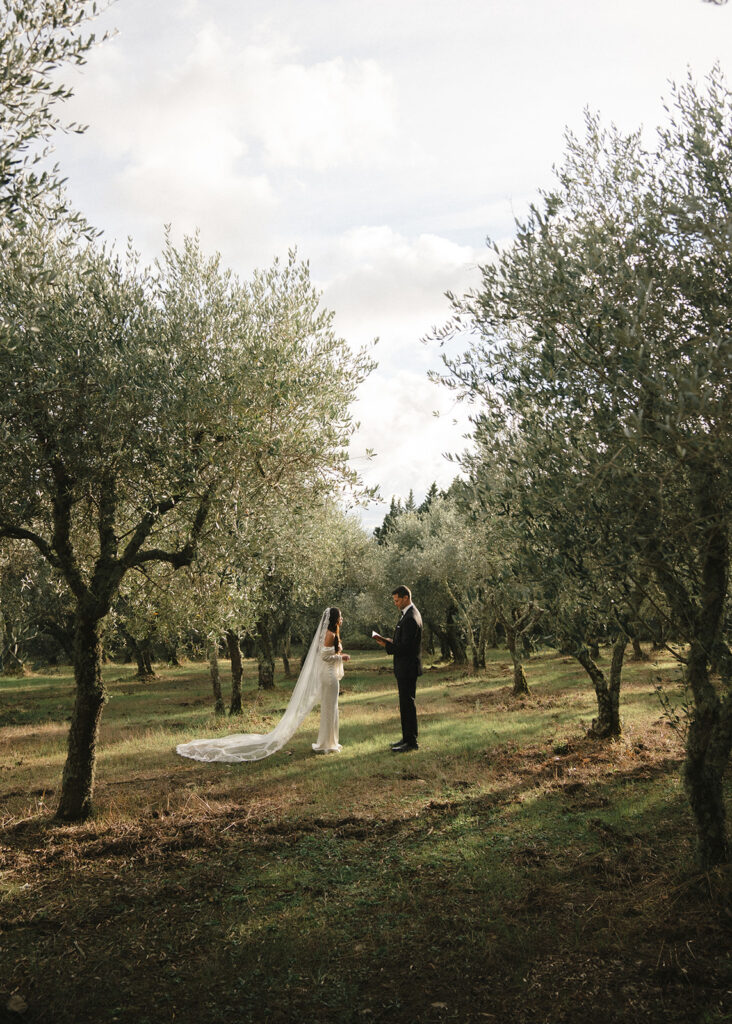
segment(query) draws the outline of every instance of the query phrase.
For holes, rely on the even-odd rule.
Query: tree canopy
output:
[[[87,0],[0,0],[0,224],[41,202],[57,212],[65,207],[58,190],[60,181],[57,169],[43,168],[42,161],[47,152],[43,147],[57,129],[83,131],[83,126],[62,122],[57,106],[72,95],[71,87],[58,81],[57,72],[63,67],[83,64],[95,40],[94,33],[84,34],[85,25],[97,14],[97,5]]]
[[[77,816],[90,800],[92,769],[80,766],[92,745],[104,696],[99,669],[99,624],[109,612],[124,575],[153,562],[190,565],[205,532],[232,515],[245,517],[274,503],[295,502],[303,487],[320,494],[353,479],[347,465],[347,444],[352,425],[347,406],[371,364],[365,353],[354,354],[332,331],[332,314],[321,310],[306,267],[294,254],[243,284],[221,268],[218,258],[204,258],[193,239],[178,250],[169,242],[153,269],[141,269],[133,252],[124,260],[90,242],[41,223],[28,230],[0,254],[0,305],[7,344],[0,351],[0,440],[5,454],[0,471],[0,538],[30,541],[64,579],[76,602],[75,661],[79,688],[61,814]]]
[[[716,69],[702,91],[691,80],[675,90],[668,122],[659,131],[656,152],[647,152],[638,133],[626,136],[589,115],[584,140],[568,135],[566,156],[555,189],[542,195],[511,243],[483,267],[481,288],[453,301],[454,318],[438,336],[443,343],[471,331],[473,342],[461,356],[447,359],[443,383],[481,402],[474,429],[485,459],[500,468],[501,501],[524,530],[525,547],[544,557],[546,578],[559,572],[580,583],[590,562],[619,599],[653,579],[666,600],[658,612],[670,616],[676,636],[689,645],[685,672],[696,706],[689,733],[685,779],[698,824],[703,861],[710,864],[727,857],[721,782],[732,744],[732,692],[719,694],[708,673],[729,652],[723,634],[729,572],[729,521],[732,490],[732,436],[729,399],[732,352],[729,227],[732,217],[728,183],[732,178],[732,97]]]

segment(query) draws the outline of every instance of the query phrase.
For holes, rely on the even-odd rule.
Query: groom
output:
[[[418,731],[415,697],[417,677],[422,674],[421,646],[422,636],[422,617],[412,602],[410,589],[405,586],[398,586],[392,593],[394,603],[401,613],[392,641],[375,633],[374,640],[388,652],[393,655],[394,669],[398,687],[402,734],[402,739],[390,747],[394,753],[401,753],[418,749],[417,737]]]

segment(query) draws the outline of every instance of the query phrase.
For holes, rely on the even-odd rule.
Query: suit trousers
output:
[[[397,675],[397,680],[402,733],[402,739],[409,744],[416,744],[418,732],[416,704],[416,690],[417,676],[416,672],[412,674]]]

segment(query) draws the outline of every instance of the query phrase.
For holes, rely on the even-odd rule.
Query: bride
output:
[[[343,653],[340,637],[340,626],[343,620],[339,608],[325,608],[285,712],[273,730],[267,734],[234,734],[219,738],[196,740],[177,746],[176,750],[181,756],[203,761],[220,762],[238,762],[259,760],[277,752],[290,739],[307,715],[319,701],[321,706],[320,728],[317,740],[311,747],[316,753],[332,753],[340,750],[338,701],[339,683],[344,674],[343,663],[351,658]]]

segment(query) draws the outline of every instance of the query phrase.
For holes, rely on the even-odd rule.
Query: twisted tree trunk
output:
[[[152,653],[149,641],[145,641],[142,646],[142,652],[143,660],[146,676],[149,679],[155,679],[155,673],[152,660]]]
[[[726,816],[723,781],[732,743],[732,694],[728,693],[723,700],[719,699],[709,679],[706,652],[698,642],[691,646],[687,668],[687,680],[695,696],[695,706],[687,734],[686,755],[683,774],[685,787],[696,822],[701,863],[704,868],[727,862],[729,853],[726,831]]]
[[[459,628],[459,622],[456,621],[455,616],[456,608],[452,607],[448,609],[446,620],[446,627],[445,631],[447,642],[453,662],[457,665],[466,665],[468,662],[467,650]]]
[[[602,670],[594,660],[588,647],[583,644],[573,654],[590,677],[595,690],[598,711],[597,718],[593,719],[591,733],[598,738],[618,737],[621,732],[619,712],[619,698],[623,660],[628,641],[626,634],[621,634],[614,644],[609,684]]]
[[[221,715],[225,714],[225,708],[222,695],[218,656],[218,641],[214,639],[208,641],[208,657],[210,676],[215,703],[215,713]]]
[[[440,660],[444,662],[450,660],[450,650],[445,632],[435,622],[425,619],[425,625],[427,626],[432,638],[432,649],[429,653],[434,653],[434,638],[437,638],[440,646]]]
[[[80,612],[76,620],[74,642],[74,669],[76,684],[76,693],[68,739],[68,752],[62,778],[61,796],[56,816],[62,820],[85,820],[92,812],[92,798],[95,776],[98,729],[103,707],[107,699],[101,675],[102,652],[101,633],[101,618],[93,614]]]
[[[173,667],[180,667],[180,661],[177,655],[177,647],[176,643],[173,643],[166,645],[165,650],[167,661]]]
[[[527,695],[530,693],[527,680],[523,666],[523,645],[518,643],[516,631],[512,625],[505,621],[503,622],[507,646],[512,658],[513,666],[513,693],[516,696]]]
[[[152,662],[149,642],[145,640],[140,641],[132,634],[126,626],[122,625],[121,631],[135,659],[137,666],[135,678],[142,680],[148,680],[155,677]]]
[[[634,661],[643,661],[647,660],[647,656],[642,648],[637,634],[634,634],[632,638],[633,658]]]
[[[141,648],[139,646],[135,640],[131,640],[130,646],[131,646],[137,665],[136,678],[140,679],[144,679],[146,675],[145,664]]]
[[[720,488],[719,478],[713,467],[700,463],[695,469],[696,507],[703,530],[698,552],[699,582],[696,594],[688,590],[686,581],[667,560],[664,550],[656,537],[650,539],[648,546],[650,564],[673,612],[676,626],[689,640],[686,679],[692,694],[694,707],[687,734],[683,779],[696,822],[699,860],[704,870],[729,861],[723,781],[732,749],[732,691],[720,695],[710,679],[709,667],[721,642],[730,568],[729,527],[726,511],[726,495]]]

